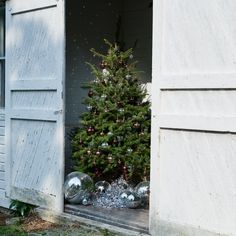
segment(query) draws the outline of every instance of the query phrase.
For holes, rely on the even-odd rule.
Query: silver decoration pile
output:
[[[93,185],[93,180],[86,174],[79,172],[71,172],[66,178],[64,187],[65,195],[65,199],[69,202],[73,204],[82,204],[86,206],[88,205],[92,205],[96,207],[113,208],[137,208],[144,207],[148,205],[150,189],[150,182],[146,181],[140,183],[134,188],[129,184],[121,177],[115,181],[110,184],[106,181],[99,181]]]

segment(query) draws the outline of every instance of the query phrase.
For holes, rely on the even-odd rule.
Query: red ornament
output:
[[[107,67],[107,63],[103,61],[100,63],[100,68],[103,69],[105,69]]]
[[[121,108],[124,106],[123,102],[122,101],[118,101],[117,104],[118,107]]]
[[[96,151],[96,155],[99,155],[97,156],[101,155],[101,153],[98,149],[98,151]]]
[[[93,134],[95,130],[93,126],[89,126],[87,130],[87,132],[89,135]]]
[[[118,140],[116,139],[114,139],[112,143],[114,144],[112,145],[117,145],[118,144]]]
[[[91,90],[89,90],[88,95],[90,97],[94,96],[93,95],[93,91]]]

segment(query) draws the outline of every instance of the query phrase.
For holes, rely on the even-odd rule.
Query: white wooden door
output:
[[[63,197],[64,163],[64,105],[63,98],[64,76],[64,0],[11,0],[6,2],[6,123],[8,174],[8,193],[11,198],[60,211],[63,209]]]
[[[201,229],[225,235],[236,235],[236,134],[236,13],[236,0],[153,0],[153,48],[152,121],[152,152],[150,224],[152,235],[214,235],[200,232]]]

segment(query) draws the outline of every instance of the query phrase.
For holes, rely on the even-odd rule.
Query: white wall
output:
[[[236,86],[235,82],[236,74],[236,2],[232,0],[178,0],[174,1],[168,0],[156,0],[154,5],[153,87],[152,92],[153,103],[152,136],[152,168],[151,191],[151,229],[152,235],[202,235],[236,235],[236,137],[235,133],[236,115],[235,107],[236,101]]]

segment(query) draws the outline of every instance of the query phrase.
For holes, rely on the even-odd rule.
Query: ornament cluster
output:
[[[106,181],[99,181],[94,184],[93,179],[88,175],[77,171],[69,174],[66,178],[64,186],[65,197],[66,201],[72,204],[93,205],[97,207],[114,208],[143,208],[149,205],[149,195],[150,189],[149,182],[145,181],[141,182],[134,187],[126,182],[122,177],[110,183]]]

